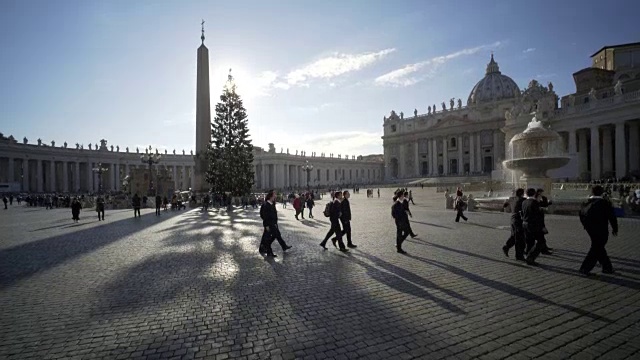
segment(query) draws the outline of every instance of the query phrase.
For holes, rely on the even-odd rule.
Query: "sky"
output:
[[[427,112],[427,106],[460,97],[465,104],[470,91],[483,76],[492,51],[502,73],[511,77],[524,89],[531,79],[553,84],[560,97],[576,90],[571,74],[591,65],[589,56],[603,46],[640,41],[639,1],[533,1],[514,0],[424,1],[335,0],[221,1],[132,1],[0,0],[0,132],[35,143],[38,138],[47,143],[94,144],[103,139],[122,148],[148,147],[189,152],[195,144],[196,51],[200,44],[201,19],[205,19],[205,35],[210,59],[211,107],[213,112],[230,68],[247,111],[253,145],[264,147],[274,142],[276,149],[302,150],[347,155],[382,154],[382,118],[393,110],[410,115]]]

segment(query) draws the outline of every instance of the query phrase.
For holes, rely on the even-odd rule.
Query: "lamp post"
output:
[[[307,173],[307,188],[308,192],[310,190],[309,185],[310,173],[313,169],[313,165],[308,162],[310,161],[306,160],[304,165],[301,166],[301,169]]]
[[[98,163],[97,166],[98,167],[92,168],[92,170],[93,172],[97,174],[98,174],[98,194],[101,194],[102,192],[102,179],[101,181],[102,175],[103,173],[108,171],[110,169],[103,167],[102,168],[102,163]]]
[[[153,195],[153,189],[152,176],[152,166],[153,164],[157,164],[160,160],[162,155],[158,154],[147,153],[143,155],[142,154],[141,159],[142,163],[148,164],[149,168],[149,185],[148,194],[149,196]]]

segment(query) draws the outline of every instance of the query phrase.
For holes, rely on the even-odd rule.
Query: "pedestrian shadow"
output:
[[[316,228],[325,227],[318,224],[318,223],[311,220],[308,220],[304,219],[306,220],[301,220],[300,223],[306,226]]]
[[[505,264],[521,268],[530,269],[532,267],[521,264],[517,262],[501,260],[478,254],[458,249],[452,248],[442,245],[437,244],[423,240],[417,239],[409,239],[405,241],[418,243],[422,243],[433,247],[448,251],[454,252],[459,254],[477,258],[497,263]]]
[[[414,223],[426,225],[441,228],[448,229],[452,230],[453,228],[448,226],[436,224],[425,222],[413,220],[410,220],[411,223]]]
[[[615,260],[615,262],[623,264],[625,266],[640,267],[640,262],[639,260],[623,258],[609,255],[609,259]],[[583,253],[571,250],[556,248],[555,247],[554,252],[558,252],[567,255],[577,257],[583,260],[586,255],[586,252]]]
[[[595,276],[588,278],[594,280],[624,287],[629,288],[635,290],[640,290],[640,282],[628,280],[629,279],[638,280],[638,279],[628,276],[621,274],[614,274],[610,275],[604,274],[601,276]],[[584,276],[579,273],[577,269],[572,269],[554,265],[539,263],[538,266],[540,268],[548,271],[571,276],[584,278]]]
[[[498,228],[495,226],[481,224],[479,223],[466,221],[465,223],[469,225],[474,226],[486,228],[494,230],[509,230],[510,232],[510,228],[508,229],[502,229]]]
[[[543,304],[559,307],[582,316],[588,317],[594,320],[602,321],[608,323],[613,323],[613,320],[606,318],[577,307],[570,305],[558,303],[533,293],[506,283],[495,280],[489,279],[454,266],[434,260],[423,258],[418,256],[410,255],[409,257],[414,259],[437,267],[482,285],[490,287],[498,291],[527,300],[531,300]]]
[[[455,298],[467,300],[463,296],[452,291],[441,287],[427,280],[401,268],[392,265],[372,256],[368,256],[361,253],[361,256],[368,259],[375,258],[372,261],[376,266],[373,266],[364,261],[357,259],[358,255],[351,257],[352,261],[365,269],[371,278],[383,284],[400,292],[419,297],[432,302],[450,312],[463,315],[467,313],[463,309],[452,303],[443,299],[438,298],[428,291],[421,287],[424,287],[444,293]],[[388,268],[402,269],[398,274],[393,272]],[[388,271],[382,271],[377,266],[384,268]]]
[[[59,224],[57,225],[49,226],[35,229],[28,232],[35,232],[40,231],[53,229],[58,228],[65,228],[70,226],[67,224]]]

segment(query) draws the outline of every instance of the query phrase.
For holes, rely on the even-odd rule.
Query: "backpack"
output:
[[[325,217],[330,217],[331,202],[330,202],[326,204],[323,213]]]

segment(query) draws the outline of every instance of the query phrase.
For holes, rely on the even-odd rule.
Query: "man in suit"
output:
[[[155,212],[156,216],[160,216],[161,214],[162,198],[161,196],[157,194],[155,197]]]
[[[342,233],[340,225],[339,220],[341,216],[341,208],[342,192],[337,191],[333,194],[334,198],[331,204],[329,214],[330,214],[329,219],[330,218],[331,227],[329,231],[320,245],[323,249],[327,250],[326,245],[327,241],[335,234],[336,238],[331,240],[335,248],[337,241],[339,245],[339,250],[343,252],[347,252],[348,250],[345,246],[342,237]]]
[[[518,188],[515,193],[515,196],[504,203],[503,207],[505,208],[511,205],[511,235],[502,249],[505,255],[508,257],[509,249],[515,245],[516,259],[519,260],[525,260],[524,255],[525,246],[524,231],[522,223],[522,218],[521,214],[522,210],[522,205],[525,199],[524,195],[525,191],[521,188]]]
[[[580,219],[591,240],[591,247],[580,268],[580,273],[586,276],[592,275],[591,271],[598,261],[602,266],[602,272],[606,274],[612,274],[614,271],[610,260],[607,254],[605,247],[608,240],[609,230],[609,224],[611,225],[613,237],[618,235],[618,224],[611,203],[603,197],[604,187],[597,185],[592,188],[592,193],[587,202],[583,204],[580,213]]]
[[[344,190],[343,195],[343,199],[341,203],[341,211],[340,222],[342,223],[343,233],[346,234],[347,242],[347,247],[352,248],[358,247],[352,243],[351,234],[351,227],[350,223],[351,219],[351,212],[349,199],[350,195],[349,191]]]
[[[536,189],[530,188],[526,190],[527,199],[522,202],[522,214],[523,226],[525,237],[526,246],[528,250],[526,260],[527,264],[532,265],[536,265],[535,260],[540,253],[546,246],[543,231],[544,224],[543,219],[543,214],[540,206],[540,202],[536,199]]]
[[[411,199],[411,192],[406,192],[405,190],[404,194],[404,198],[403,205],[408,216],[412,218],[412,214],[409,208],[409,203],[410,199],[413,202]],[[410,236],[413,238],[417,237],[418,235],[413,232],[409,221],[407,217],[407,219],[406,226]]]
[[[269,257],[278,257],[273,252],[271,245],[275,239],[277,240],[282,248],[283,252],[291,248],[283,240],[277,223],[278,221],[276,206],[275,207],[276,195],[275,190],[271,190],[267,193],[266,200],[260,210],[260,215],[263,221],[264,230],[259,249],[260,254],[265,254]]]
[[[400,190],[397,194],[397,197],[392,207],[392,216],[395,221],[397,231],[397,235],[396,242],[397,252],[403,254],[407,254],[402,248],[402,244],[409,234],[409,220],[408,215],[405,209],[404,202],[404,192]]]

